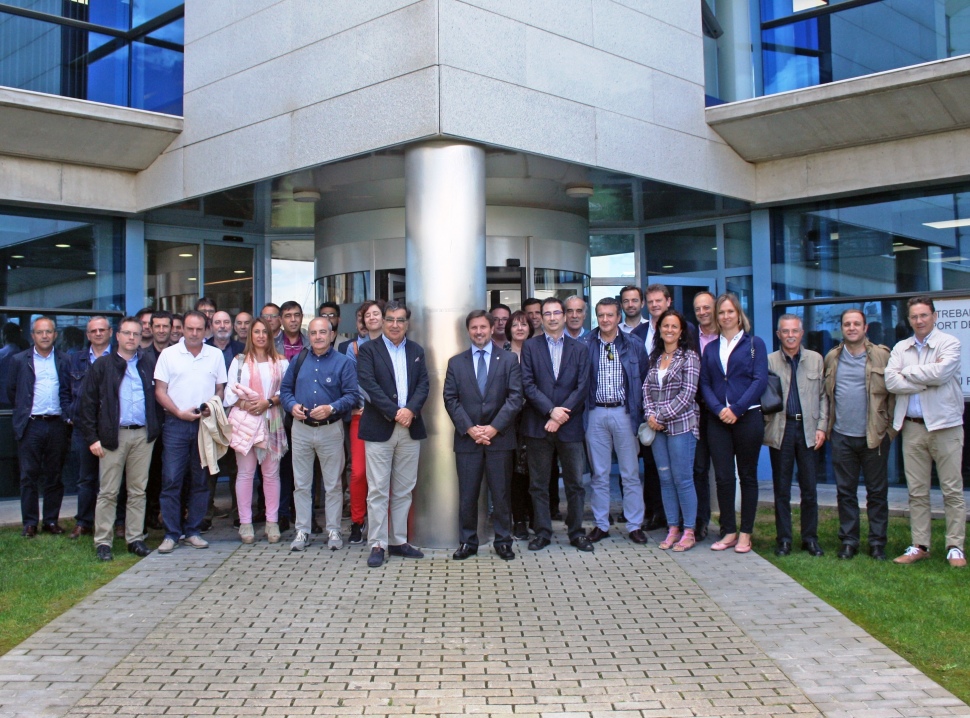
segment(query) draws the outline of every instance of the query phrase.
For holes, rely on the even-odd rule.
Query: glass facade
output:
[[[14,0],[0,3],[0,85],[176,115],[182,115],[183,83],[184,4],[170,0]]]
[[[970,5],[959,0],[761,0],[761,42],[762,94],[772,94],[904,67],[963,54],[970,52]]]

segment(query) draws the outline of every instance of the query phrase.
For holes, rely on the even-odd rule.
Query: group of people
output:
[[[830,440],[838,491],[842,559],[851,559],[859,550],[858,476],[866,480],[870,555],[884,560],[888,517],[888,447],[901,430],[914,542],[895,562],[910,563],[929,557],[929,471],[935,461],[946,505],[948,561],[965,566],[961,460],[963,439],[959,341],[935,328],[935,309],[927,296],[909,300],[909,321],[916,334],[890,350],[868,341],[862,310],[849,309],[841,315],[843,342],[823,357],[803,347],[801,318],[784,314],[778,321],[779,350],[769,354],[735,295],[700,292],[692,300],[696,326],[674,307],[668,287],[653,283],[644,291],[633,285],[595,304],[595,327],[585,330],[587,305],[582,297],[526,299],[518,312],[502,304],[467,314],[468,349],[448,360],[442,399],[453,424],[459,495],[459,546],[452,558],[461,561],[479,552],[478,501],[483,481],[487,483],[496,555],[511,561],[516,538],[538,552],[552,543],[554,520],[563,519],[570,545],[589,552],[620,523],[633,543],[646,544],[648,531],[666,527],[660,549],[687,552],[707,536],[711,515],[708,475],[713,464],[721,522],[713,551],[750,552],[758,497],[758,457],[767,443],[773,472],[778,556],[792,552],[791,487],[796,465],[801,493],[801,542],[805,552],[822,556],[817,534],[816,453]],[[381,566],[388,556],[423,557],[408,541],[408,518],[425,428],[421,413],[430,392],[424,349],[408,337],[410,310],[401,302],[366,301],[358,308],[353,335],[339,336],[340,306],[326,301],[306,327],[299,303],[267,304],[258,315],[230,315],[205,296],[184,316],[148,309],[119,321],[113,345],[108,319],[94,316],[87,324],[88,350],[67,356],[55,350],[55,321],[41,316],[31,326],[32,347],[11,357],[6,384],[20,456],[23,536],[60,532],[61,470],[69,446],[79,460],[78,512],[71,538],[92,534],[98,558],[110,561],[112,537],[123,535],[130,552],[147,556],[145,528],[164,528],[159,553],[170,553],[180,545],[202,549],[213,517],[216,478],[229,473],[241,542],[254,543],[259,522],[271,544],[293,525],[292,551],[305,551],[316,533],[326,533],[330,550],[343,547],[344,469],[349,456],[350,544],[369,543],[368,566]],[[771,414],[761,411],[770,372],[780,379],[783,409]],[[620,475],[622,511],[611,516],[610,475],[615,455]],[[583,528],[587,480],[594,526]],[[323,497],[325,528],[313,516],[318,492]],[[566,493],[566,517],[559,514],[559,478]],[[740,485],[740,523],[733,507]]]

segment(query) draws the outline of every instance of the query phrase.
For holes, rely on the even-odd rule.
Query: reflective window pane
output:
[[[594,194],[589,199],[589,218],[591,222],[628,222],[633,221],[633,199],[632,182],[628,181],[606,182],[596,185]]]
[[[554,296],[562,300],[572,295],[585,297],[589,296],[589,276],[576,272],[551,269],[537,269],[534,272],[535,297],[541,299]]]
[[[134,0],[132,8],[132,26],[136,27],[182,5],[182,0]]]
[[[635,277],[636,271],[634,246],[635,238],[634,234],[611,234],[607,235],[590,235],[591,272],[593,276],[604,277]]]
[[[172,242],[158,241],[146,241],[146,280],[147,306],[180,314],[192,309],[200,293],[200,246],[196,244],[185,245]]]
[[[365,301],[368,295],[369,272],[360,271],[323,277],[317,280],[317,304],[327,301],[335,302],[339,304],[359,304]]]
[[[252,312],[254,297],[254,248],[245,246],[235,245],[205,244],[204,249],[204,288],[203,295],[214,299],[217,307],[234,315],[242,311]]]
[[[726,291],[736,294],[739,298],[742,308],[747,315],[749,319],[753,319],[753,280],[751,276],[735,276],[726,278]]]
[[[133,55],[130,106],[140,109],[181,116],[183,107],[183,52],[137,42],[130,45]]]
[[[646,234],[646,261],[648,273],[652,275],[668,275],[695,272],[717,273],[717,241],[715,225]]]
[[[726,223],[723,228],[725,251],[725,268],[750,267],[752,263],[751,236],[751,222],[744,222]]]

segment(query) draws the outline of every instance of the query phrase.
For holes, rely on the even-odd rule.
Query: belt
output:
[[[53,421],[62,419],[62,415],[49,415],[40,414],[36,415],[31,415],[30,418],[32,420]]]
[[[803,419],[803,414],[799,413],[797,414],[786,414],[787,419],[792,421],[801,422]]]
[[[624,406],[624,402],[608,402],[600,403],[599,402],[595,403],[595,407],[606,408],[618,408]]]
[[[127,430],[137,430],[145,428],[145,425],[120,425],[118,429]]]
[[[925,425],[925,421],[924,418],[920,417],[910,417],[906,416],[904,420]]]
[[[308,426],[313,428],[330,425],[342,419],[340,416],[335,415],[327,419],[321,421],[309,419],[305,420],[297,420]]]

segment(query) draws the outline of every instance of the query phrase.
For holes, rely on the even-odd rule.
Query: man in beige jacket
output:
[[[777,335],[781,343],[781,349],[768,355],[769,370],[781,378],[784,409],[780,412],[766,416],[764,443],[768,445],[773,474],[777,556],[789,555],[792,547],[791,490],[794,466],[797,462],[801,502],[801,545],[803,550],[816,557],[824,555],[817,537],[818,510],[816,480],[819,450],[825,441],[825,431],[828,421],[828,403],[823,386],[823,359],[821,354],[801,347],[804,331],[801,320],[797,315],[785,314],[779,318]]]
[[[891,351],[886,347],[868,341],[866,318],[862,310],[853,308],[843,311],[840,321],[843,341],[826,354],[824,386],[830,409],[827,431],[837,489],[841,547],[837,558],[850,561],[858,552],[860,544],[860,514],[858,498],[859,474],[863,475],[866,488],[866,508],[869,526],[868,539],[870,556],[876,560],[885,560],[889,512],[888,507],[888,463],[890,443],[897,433],[891,426],[896,397],[887,390],[884,374]]]
[[[963,494],[962,461],[964,437],[963,421],[964,401],[960,384],[961,348],[959,340],[935,327],[937,315],[932,299],[927,296],[916,296],[908,300],[908,320],[915,336],[896,343],[892,351],[885,373],[887,388],[897,395],[893,427],[902,433],[904,465],[909,497],[912,545],[894,561],[899,564],[910,564],[928,558],[931,537],[930,488],[932,463],[936,464],[945,509],[947,558],[951,566],[961,568],[966,566],[964,547],[966,525],[966,509]]]

